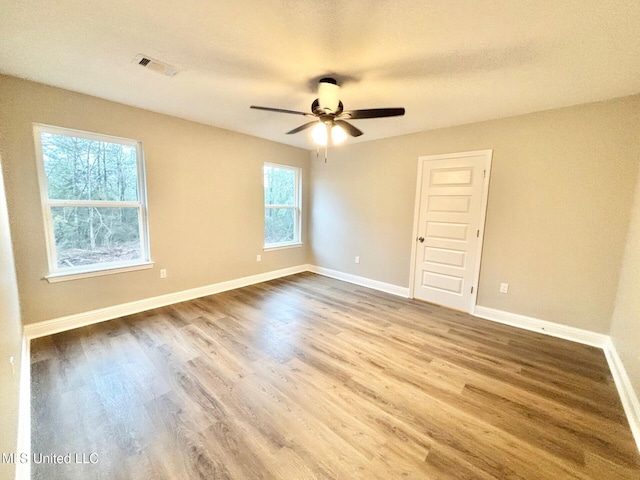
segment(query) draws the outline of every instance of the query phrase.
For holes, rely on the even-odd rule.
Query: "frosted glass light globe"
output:
[[[334,125],[331,131],[332,141],[334,145],[341,143],[346,140],[347,136],[346,132],[345,131],[342,127],[338,125]]]
[[[314,126],[311,132],[312,137],[314,142],[320,146],[326,146],[328,138],[327,137],[327,127],[324,123],[320,122]]]

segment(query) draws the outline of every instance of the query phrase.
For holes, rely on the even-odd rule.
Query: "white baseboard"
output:
[[[30,459],[31,461],[31,391],[30,387],[31,379],[31,370],[30,339],[23,336],[20,368],[19,385],[19,399],[18,422],[17,448],[16,452],[18,457],[22,454],[27,454],[28,461],[24,463],[16,461],[15,480],[29,480],[31,477]]]
[[[608,335],[598,333],[526,316],[482,306],[476,305],[474,315],[481,318],[508,325],[580,343],[600,348],[604,348],[609,340]]]
[[[329,277],[381,291],[406,298],[409,296],[409,288],[383,282],[334,270],[309,264],[308,271]]]
[[[156,308],[251,285],[298,273],[309,271],[309,265],[299,265],[297,266],[249,276],[200,287],[104,308],[30,324],[24,325],[24,336],[29,339],[41,337],[124,316]]]
[[[611,339],[608,339],[607,343],[603,349],[611,372],[613,377],[628,421],[639,451],[640,451],[640,402],[627,373],[623,363]]]

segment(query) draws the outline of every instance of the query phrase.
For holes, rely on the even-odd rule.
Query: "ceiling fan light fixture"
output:
[[[311,136],[315,145],[325,147],[325,161],[329,141],[333,146],[342,143],[349,137],[360,137],[364,133],[346,120],[357,120],[401,116],[405,114],[405,108],[381,108],[350,110],[345,111],[342,103],[339,98],[340,87],[334,78],[326,77],[319,80],[318,89],[318,98],[312,102],[310,113],[284,109],[251,105],[250,109],[255,109],[310,117],[314,119],[287,132],[287,136],[311,129]]]
[[[340,126],[338,125],[334,125],[331,130],[331,135],[333,144],[335,145],[339,144],[343,142],[347,139],[347,134],[344,129]]]
[[[327,133],[327,129],[326,125],[322,122],[318,122],[313,128],[311,132],[312,139],[316,145],[323,146],[327,145],[328,136]]]

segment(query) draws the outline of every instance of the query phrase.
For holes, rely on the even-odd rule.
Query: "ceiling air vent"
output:
[[[155,59],[149,57],[145,55],[139,54],[134,59],[134,63],[135,63],[145,68],[171,77],[175,76],[178,72],[177,68],[173,66]]]

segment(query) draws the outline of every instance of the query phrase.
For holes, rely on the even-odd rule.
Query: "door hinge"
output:
[[[471,290],[471,294],[473,294],[474,288],[472,285]]]
[[[477,238],[479,238],[479,235],[480,231],[478,228],[477,233]]]
[[[486,170],[487,169],[483,170],[483,178],[487,177],[486,176]]]

